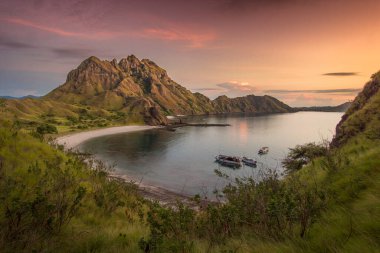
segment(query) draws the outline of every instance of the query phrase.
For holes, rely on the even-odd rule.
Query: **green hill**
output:
[[[372,76],[371,80],[367,83],[348,109],[336,129],[336,135],[332,141],[333,145],[338,146],[342,145],[355,135],[364,134],[369,138],[378,139],[380,136],[380,95],[379,91],[380,87],[380,71]]]

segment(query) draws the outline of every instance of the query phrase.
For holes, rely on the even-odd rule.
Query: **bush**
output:
[[[48,124],[45,124],[41,125],[36,128],[36,132],[41,135],[47,134],[51,134],[58,133],[58,131],[56,127],[52,125]]]
[[[291,237],[304,237],[317,216],[326,205],[326,193],[316,185],[307,188],[295,174],[291,176],[285,181],[280,179],[276,172],[270,171],[263,175],[262,181],[257,182],[251,177],[237,179],[235,183],[227,186],[223,190],[225,201],[218,203],[211,203],[205,208],[200,207],[200,212],[197,213],[191,209],[180,204],[173,208],[166,208],[154,203],[148,214],[148,222],[151,232],[150,238],[140,240],[141,249],[156,252],[191,252],[195,241],[199,239],[209,242],[210,246],[223,244],[232,238],[242,236],[248,232],[258,238],[264,239],[281,240]]]
[[[150,227],[151,233],[150,238],[146,241],[143,237],[139,243],[140,248],[146,252],[191,252],[194,245],[193,244],[192,238],[196,232],[196,215],[195,211],[186,206],[182,203],[178,202],[176,208],[166,208],[157,203],[153,203],[148,214],[147,221]]]
[[[34,182],[33,184],[26,183],[23,177],[18,177],[3,175],[0,184],[0,197],[2,204],[0,210],[1,214],[0,225],[1,240],[10,248],[16,249],[17,248],[25,249],[33,245],[37,242],[41,242],[55,235],[61,231],[62,227],[68,224],[75,215],[80,205],[86,191],[74,174],[68,170],[62,170],[58,163],[54,164],[46,164],[42,167],[38,162],[29,167],[25,176]],[[76,162],[68,161],[67,166],[69,167],[76,166]],[[48,170],[43,169],[45,166]]]
[[[6,99],[2,98],[0,98],[0,107],[5,107],[6,105]]]
[[[294,148],[290,148],[290,151],[286,157],[282,162],[282,164],[288,174],[299,170],[305,165],[309,163],[312,159],[326,155],[328,150],[327,145],[318,144],[312,143],[308,143],[303,145],[298,145]]]
[[[79,122],[78,118],[74,116],[68,116],[66,117],[68,121],[72,122],[74,124]]]

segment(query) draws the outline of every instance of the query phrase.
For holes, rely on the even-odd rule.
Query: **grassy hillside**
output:
[[[72,154],[67,154],[35,138],[7,122],[1,121],[0,134],[0,252],[138,252],[138,239],[147,234],[148,229],[141,221],[144,215],[145,205],[135,192],[135,186],[114,180],[110,181],[107,177],[107,169],[101,164],[94,164],[93,171],[83,162],[86,157]]]
[[[361,133],[365,133],[368,138],[377,139],[380,137],[380,91],[380,71],[372,76],[370,81],[365,86],[355,99],[352,104],[343,117],[341,122],[338,124],[335,138],[332,143],[336,146],[340,146],[346,142],[351,138]]]
[[[135,112],[133,108],[117,111],[106,110],[101,108],[76,104],[70,104],[57,101],[41,99],[34,99],[28,98],[19,100],[13,99],[2,99],[0,102],[0,117],[3,119],[8,119],[17,123],[22,127],[29,130],[33,130],[40,125],[49,124],[57,127],[58,133],[63,133],[71,131],[79,131],[84,129],[88,129],[106,127],[130,124],[145,124],[144,120],[139,112]]]
[[[329,148],[325,147],[305,166],[296,167],[283,179],[270,170],[263,171],[262,181],[256,182],[251,178],[231,179],[231,183],[223,191],[214,193],[224,202],[205,204],[200,196],[194,196],[194,202],[199,204],[197,212],[180,203],[173,209],[141,199],[134,186],[117,180],[110,180],[107,176],[107,169],[100,162],[88,165],[84,162],[88,157],[82,155],[63,152],[61,147],[43,142],[43,132],[39,133],[24,127],[18,120],[11,117],[9,121],[0,120],[0,252],[7,252],[377,252],[380,247],[380,165],[379,78],[377,73],[357,97],[337,128],[336,144]],[[313,148],[316,146],[308,145],[304,149]],[[218,171],[218,176],[227,177]]]
[[[257,184],[248,178],[226,188],[222,194],[230,201],[226,204],[203,206],[199,213],[180,205],[175,210],[145,203],[139,198],[133,186],[119,182],[107,180],[104,169],[90,170],[83,163],[83,157],[63,153],[22,131],[18,131],[7,125],[0,130],[0,184],[1,192],[0,219],[0,247],[3,252],[25,251],[29,253],[31,248],[39,252],[139,252],[149,248],[151,252],[362,252],[376,252],[379,247],[380,215],[380,140],[370,140],[364,135],[358,135],[342,147],[331,151],[324,157],[319,158],[297,172],[288,176],[286,180],[280,180],[276,175],[268,173],[262,182]]]

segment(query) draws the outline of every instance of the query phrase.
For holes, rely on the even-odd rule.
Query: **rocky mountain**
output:
[[[190,115],[224,113],[271,113],[292,112],[291,107],[270,96],[249,96],[231,99],[225,96],[220,96],[213,101],[199,93],[193,93],[171,79],[165,70],[150,60],[146,59],[140,60],[133,55],[131,55],[118,61],[114,59],[113,61],[101,60],[93,56],[85,60],[75,69],[69,72],[66,82],[45,96],[44,99],[59,101],[69,103],[99,107],[107,110],[122,111],[132,117],[143,117],[145,122],[149,124],[157,124],[166,123],[166,115],[174,115],[183,114]]]
[[[230,98],[224,95],[225,96],[220,96],[211,102],[214,106],[214,111],[217,113],[264,113],[268,112],[273,113],[280,113],[291,112],[292,108],[280,101],[273,97],[265,95],[261,96],[249,95],[244,97]]]
[[[372,76],[370,81],[365,86],[352,103],[336,127],[336,134],[332,141],[332,146],[337,147],[347,142],[351,138],[360,133],[364,133],[368,138],[375,139],[380,139],[380,71]]]

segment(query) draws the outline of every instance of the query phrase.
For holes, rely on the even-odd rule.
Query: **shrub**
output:
[[[57,128],[55,126],[48,124],[44,124],[42,125],[41,125],[36,128],[36,132],[41,135],[47,134],[51,134],[58,133]]]
[[[289,173],[294,172],[299,170],[305,165],[309,163],[312,159],[326,155],[328,150],[326,145],[317,144],[313,143],[309,143],[302,145],[298,145],[294,148],[290,148],[290,151],[286,157],[282,162],[283,167],[285,168],[287,173]]]
[[[41,242],[55,235],[61,231],[62,227],[68,224],[75,215],[80,205],[86,191],[74,174],[74,170],[62,170],[59,165],[59,160],[52,164],[46,163],[45,165],[48,170],[44,169],[40,164],[36,162],[29,167],[25,176],[34,183],[28,183],[21,177],[12,176],[4,174],[0,182],[0,197],[2,204],[0,210],[1,214],[0,225],[1,240],[10,248],[16,249],[17,248],[26,249],[37,242]],[[68,161],[66,166],[71,167],[77,164],[73,161]]]

